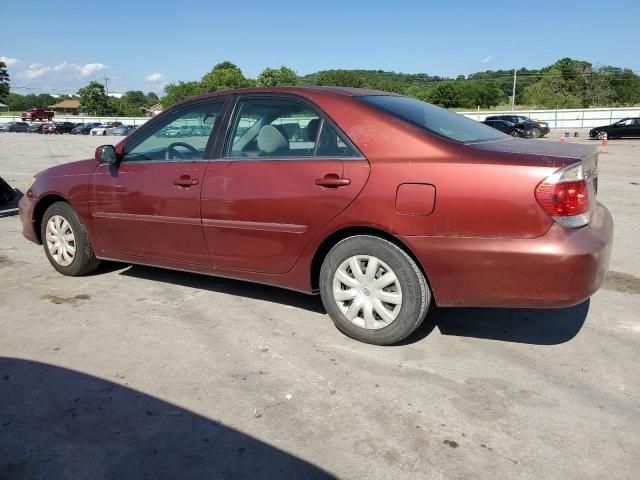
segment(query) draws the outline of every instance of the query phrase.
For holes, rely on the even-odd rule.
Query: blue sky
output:
[[[198,79],[220,61],[229,60],[237,64],[247,77],[255,77],[264,67],[290,66],[301,75],[329,68],[358,68],[452,76],[490,69],[544,66],[564,56],[588,60],[593,63],[623,66],[640,71],[638,28],[640,24],[640,1],[510,1],[457,1],[439,2],[398,0],[385,2],[334,0],[299,1],[254,0],[228,1],[162,0],[148,1],[122,0],[41,2],[33,0],[0,0],[0,57],[8,64],[14,90],[23,93],[37,90],[72,93],[93,78],[111,77],[111,91],[135,89],[160,92],[166,82]]]

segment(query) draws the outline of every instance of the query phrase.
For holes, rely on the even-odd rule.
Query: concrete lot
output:
[[[0,478],[310,478],[332,476],[344,478],[489,479],[636,479],[640,466],[640,140],[615,140],[600,149],[600,198],[611,210],[617,223],[611,271],[602,289],[588,302],[573,308],[556,310],[434,309],[438,324],[431,333],[422,329],[401,346],[383,348],[361,344],[342,336],[327,317],[318,298],[246,283],[122,264],[106,264],[98,274],[82,278],[62,277],[49,265],[41,248],[22,239],[19,218],[8,208],[0,217]],[[0,175],[20,189],[34,172],[51,165],[88,157],[105,138],[0,133]],[[559,141],[557,132],[541,141]]]

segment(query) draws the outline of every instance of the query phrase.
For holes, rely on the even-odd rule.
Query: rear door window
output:
[[[312,158],[317,156],[324,157],[347,157],[358,156],[357,152],[339,132],[314,109],[305,103],[293,98],[270,97],[241,98],[236,107],[225,149],[224,157],[253,159],[264,158]]]

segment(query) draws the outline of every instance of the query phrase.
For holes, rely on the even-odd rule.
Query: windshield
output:
[[[504,139],[506,135],[493,128],[442,108],[409,97],[399,96],[376,95],[374,96],[360,96],[359,99],[382,110],[441,137],[462,143],[473,143]]]

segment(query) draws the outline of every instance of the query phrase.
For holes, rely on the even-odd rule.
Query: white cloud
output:
[[[108,66],[100,63],[91,63],[83,65],[78,65],[70,63],[63,61],[63,62],[53,67],[53,71],[63,73],[68,73],[75,76],[79,75],[82,77],[87,77],[95,74],[103,70],[108,68]]]
[[[149,82],[160,82],[165,80],[166,78],[164,74],[162,73],[151,73],[146,77],[146,81]]]
[[[482,63],[485,64],[487,64],[491,62],[493,58],[493,55],[491,54],[486,57],[482,59]]]
[[[0,61],[5,63],[7,67],[8,66],[12,66],[15,65],[18,61],[18,59],[5,56],[0,56]]]
[[[39,78],[51,70],[50,67],[39,64],[35,63],[37,64],[32,64],[26,69],[19,73],[23,77],[30,80]]]
[[[90,76],[103,70],[108,68],[108,66],[101,63],[90,63],[79,67],[81,76],[85,77]]]
[[[27,91],[34,91],[40,89],[43,91],[73,93],[79,88],[87,84],[89,80],[95,79],[105,70],[109,68],[107,65],[96,62],[84,64],[77,64],[66,61],[56,64],[45,64],[33,63],[27,67],[22,61],[18,61],[18,65],[13,67],[14,71],[12,75],[16,80],[14,89],[20,93],[21,89]]]

